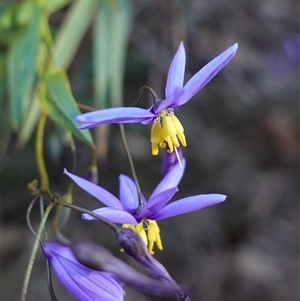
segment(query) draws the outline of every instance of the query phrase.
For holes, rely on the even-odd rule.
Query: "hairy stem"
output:
[[[23,284],[21,297],[21,301],[26,301],[28,286],[31,275],[32,270],[38,247],[42,237],[44,228],[48,217],[52,209],[55,204],[54,203],[50,203],[46,209],[39,227],[33,246],[31,253],[31,254],[25,275],[24,281]]]

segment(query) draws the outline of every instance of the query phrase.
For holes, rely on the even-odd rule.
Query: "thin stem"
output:
[[[33,266],[37,251],[42,235],[47,219],[54,205],[54,203],[50,203],[46,209],[43,217],[38,230],[34,243],[29,261],[25,275],[25,276],[23,284],[21,297],[21,301],[26,301],[28,286]]]
[[[37,200],[38,201],[41,197],[41,195],[37,195],[31,202],[28,207],[27,210],[26,216],[27,224],[29,227],[32,233],[36,236],[36,233],[31,224],[30,218],[30,214],[33,207]]]
[[[49,292],[51,297],[52,301],[58,301],[58,300],[55,294],[53,287],[52,281],[52,277],[51,268],[49,260],[46,261],[47,271],[47,279]]]
[[[95,145],[91,145],[91,153],[92,157],[91,161],[92,159],[92,164],[90,165],[95,166],[97,166],[97,149]]]
[[[72,170],[75,171],[77,163],[76,150],[76,146],[72,135],[70,132],[66,132],[65,134],[68,142],[68,145],[72,154],[73,162]],[[65,211],[60,213],[59,226],[62,229],[66,226],[68,221],[70,217],[70,210],[66,209],[63,210]],[[66,193],[64,196],[65,201],[69,202],[67,203],[72,203],[73,201],[72,194],[73,184],[74,183],[70,182]]]
[[[133,177],[136,187],[138,196],[139,204],[139,205],[142,209],[143,206],[142,195],[138,180],[133,162],[130,152],[127,142],[125,134],[124,126],[123,124],[119,124],[121,136],[123,144],[129,163],[130,167]]]
[[[69,146],[74,159],[73,162],[73,170],[77,169],[76,168],[77,163],[76,156],[76,148],[72,134],[69,132],[67,132],[65,133],[68,143]]]
[[[62,233],[59,226],[62,213],[63,209],[63,201],[60,195],[56,193],[53,196],[53,200],[51,201],[55,202],[58,207],[54,218],[52,224],[52,229],[55,237],[57,241],[61,244],[65,246],[70,246],[71,243]]]
[[[40,205],[40,212],[41,220],[44,214],[45,210],[45,208],[43,199],[43,195],[41,195],[41,198],[39,199],[40,203],[39,201]],[[47,233],[44,227],[43,232],[43,239],[46,240],[47,238]]]
[[[51,297],[52,301],[58,301],[54,292],[53,287],[52,281],[51,268],[49,260],[47,258],[46,262],[47,276],[47,280],[49,292]],[[44,213],[44,207],[43,196],[41,196],[40,201],[40,210],[41,218],[43,217]],[[43,228],[43,231],[44,237],[43,237],[46,241],[47,237],[47,233],[45,229],[46,228]]]
[[[131,106],[135,106],[141,97],[145,90],[149,91],[151,94],[154,100],[154,103],[158,98],[158,97],[154,90],[150,87],[146,85],[145,85],[140,88],[136,97],[133,101],[131,105]]]
[[[43,141],[45,125],[47,117],[47,113],[42,113],[39,120],[37,128],[36,138],[35,145],[35,151],[36,155],[37,165],[41,180],[42,184],[42,187],[49,187],[49,180],[44,160],[43,151]]]
[[[115,231],[117,232],[119,229],[120,228],[108,220],[93,212],[79,206],[78,206],[71,204],[63,203],[63,206],[66,207],[77,210],[84,213],[88,214],[97,219],[100,220],[106,224]]]
[[[96,108],[80,103],[77,102],[77,106],[82,110],[87,112],[91,112],[96,110]]]

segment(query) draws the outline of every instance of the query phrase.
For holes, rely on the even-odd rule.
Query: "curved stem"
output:
[[[63,245],[68,247],[69,245],[70,247],[71,243],[62,233],[60,229],[60,221],[63,209],[63,201],[60,195],[56,193],[53,196],[53,197],[52,201],[55,202],[58,207],[52,223],[52,229],[55,237],[58,242]]]
[[[27,210],[26,214],[26,218],[27,224],[33,234],[36,236],[36,233],[31,224],[30,218],[30,214],[33,207],[37,200],[38,201],[41,197],[41,195],[37,195],[31,202],[28,207]]]
[[[58,301],[58,300],[55,294],[53,287],[52,281],[52,277],[51,268],[49,260],[46,261],[47,271],[47,276],[48,288],[52,301]]]
[[[136,97],[133,101],[131,105],[131,106],[135,106],[141,97],[145,90],[149,91],[151,94],[154,100],[154,103],[158,98],[158,97],[154,90],[150,87],[146,85],[145,85],[140,88]]]
[[[87,112],[91,112],[97,110],[96,108],[90,106],[77,102],[77,106],[82,110]]]

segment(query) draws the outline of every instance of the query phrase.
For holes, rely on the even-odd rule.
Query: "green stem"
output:
[[[23,284],[21,297],[21,301],[25,301],[26,300],[28,287],[29,282],[34,262],[39,244],[40,243],[44,228],[48,217],[52,209],[55,204],[54,203],[50,203],[48,207],[46,209],[39,227],[34,243],[31,253],[31,254],[27,268]]]
[[[47,117],[47,114],[43,113],[42,113],[39,120],[37,128],[36,138],[35,145],[35,149],[36,155],[37,165],[41,180],[42,184],[42,187],[49,187],[49,180],[44,160],[43,151],[43,141],[45,125]]]

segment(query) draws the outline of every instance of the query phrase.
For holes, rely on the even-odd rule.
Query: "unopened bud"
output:
[[[118,280],[139,291],[158,296],[167,296],[177,294],[184,289],[177,285],[175,286],[171,283],[163,282],[148,277],[140,273],[119,259],[113,256],[113,254],[104,248],[91,242],[77,242],[72,244],[71,249],[76,259],[83,265],[91,269],[96,270],[104,271],[114,275]],[[133,237],[130,234],[129,237]]]
[[[146,257],[148,256],[148,252],[144,242],[143,241],[140,236],[133,231],[133,230],[125,228],[120,228],[117,233],[117,238],[120,245],[124,250],[126,253],[135,258],[140,257]]]

